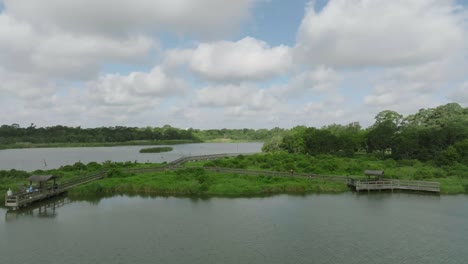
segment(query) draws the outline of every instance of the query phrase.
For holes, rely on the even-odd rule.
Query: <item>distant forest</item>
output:
[[[182,129],[171,127],[169,124],[162,127],[147,127],[143,128],[118,126],[114,127],[85,128],[77,127],[69,127],[60,125],[48,127],[37,127],[33,124],[27,127],[21,127],[16,123],[11,125],[2,125],[0,128],[0,145],[8,145],[20,143],[46,144],[49,143],[113,143],[135,141],[155,141],[186,140],[199,142],[220,139],[224,139],[250,141],[264,141],[277,134],[282,134],[287,130],[278,128],[270,129],[260,129],[256,130],[252,129],[212,129],[208,130],[188,129]]]
[[[372,154],[379,158],[408,159],[416,159],[422,161],[433,161],[438,165],[451,165],[455,163],[468,163],[468,108],[464,108],[454,102],[434,108],[421,109],[417,113],[405,116],[394,111],[386,110],[379,113],[375,118],[375,123],[367,128],[362,128],[359,123],[351,123],[347,125],[333,124],[320,128],[298,126],[291,129],[274,128],[270,129],[213,129],[207,130],[191,129],[179,129],[166,125],[160,128],[156,127],[149,127],[143,128],[118,126],[114,127],[87,128],[59,126],[45,127],[37,127],[33,124],[27,127],[21,127],[17,124],[0,126],[0,145],[11,145],[19,143],[31,143],[35,144],[48,143],[114,143],[134,141],[156,141],[175,140],[206,141],[220,139],[255,141],[264,141],[263,152],[275,152],[282,151],[292,153],[300,153],[310,155],[329,154],[350,157],[358,153],[365,153]]]
[[[11,125],[2,125],[0,128],[0,144],[31,143],[37,144],[40,143],[108,143],[123,142],[145,140],[149,141],[170,140],[197,140],[193,133],[193,129],[185,130],[172,127],[168,125],[161,128],[142,128],[118,126],[114,127],[86,128],[61,126],[61,125],[49,127],[36,127],[33,123],[28,127],[23,128],[16,124]]]

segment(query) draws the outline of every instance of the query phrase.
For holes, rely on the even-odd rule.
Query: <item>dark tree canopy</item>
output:
[[[376,115],[374,124],[366,129],[362,129],[358,123],[352,123],[348,125],[331,124],[320,129],[316,128],[297,127],[287,131],[276,149],[283,150],[292,153],[300,153],[313,155],[322,154],[335,154],[351,156],[358,151],[364,151],[368,153],[373,153],[382,158],[390,157],[396,159],[415,159],[423,161],[433,161],[439,165],[450,164],[455,162],[466,163],[468,159],[468,108],[464,108],[454,102],[434,108],[422,109],[415,113],[406,117],[394,111],[386,110]]]

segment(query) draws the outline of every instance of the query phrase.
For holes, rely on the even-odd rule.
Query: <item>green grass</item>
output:
[[[4,204],[4,195],[10,187],[14,193],[25,189],[28,183],[27,178],[33,174],[46,175],[50,174],[58,176],[58,182],[89,174],[101,171],[108,171],[111,176],[114,172],[119,172],[124,169],[131,168],[142,168],[162,166],[165,164],[144,163],[124,162],[113,162],[108,161],[101,163],[92,162],[85,164],[78,162],[72,165],[63,166],[59,169],[47,170],[38,170],[31,172],[19,171],[14,169],[7,171],[0,171],[0,193],[0,201],[0,205]]]
[[[173,150],[173,148],[171,147],[154,147],[152,148],[146,148],[140,149],[139,153],[155,153],[168,152]]]
[[[71,197],[76,196],[99,194],[113,194],[132,193],[162,195],[179,195],[184,196],[188,195],[205,196],[223,196],[230,197],[253,196],[260,196],[283,193],[293,193],[298,194],[322,192],[333,193],[345,192],[347,188],[345,184],[318,180],[310,180],[302,178],[291,178],[260,176],[249,176],[234,174],[223,174],[207,172],[200,168],[188,168],[183,170],[138,174],[128,174],[124,173],[118,177],[111,177],[86,185],[73,188],[70,192]]]
[[[369,169],[384,170],[386,179],[418,180],[435,181],[441,183],[441,193],[445,194],[468,193],[468,167],[463,164],[455,164],[451,166],[438,167],[430,163],[424,163],[414,160],[408,160],[396,161],[391,159],[381,160],[371,156],[363,154],[350,158],[325,155],[311,156],[296,154],[277,153],[275,154],[259,154],[229,158],[225,158],[217,160],[201,162],[187,163],[186,166],[193,166],[204,167],[202,166],[249,169],[285,172],[290,171],[328,175],[348,176],[358,178],[364,178],[363,171]]]

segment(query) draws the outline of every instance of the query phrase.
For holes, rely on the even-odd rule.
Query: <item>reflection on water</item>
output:
[[[264,198],[191,198],[126,196],[98,197],[78,201],[67,198],[49,203],[38,205],[31,211],[7,212],[8,223],[0,222],[0,263],[69,264],[94,263],[106,264],[123,263],[187,263],[194,264],[217,263],[229,264],[246,263],[301,263],[392,264],[457,264],[466,263],[468,256],[466,249],[468,242],[468,196],[434,196],[393,193],[362,195],[346,193],[338,195],[325,194],[301,196],[281,195]],[[0,214],[6,213],[0,208]]]

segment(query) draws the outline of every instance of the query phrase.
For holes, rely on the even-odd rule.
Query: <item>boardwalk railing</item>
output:
[[[21,192],[11,196],[7,196],[5,201],[5,205],[8,206],[13,207],[17,207],[37,201],[52,196],[56,195],[57,191],[52,188],[48,188],[50,189],[44,189],[38,190],[31,192]]]
[[[286,177],[301,177],[311,179],[319,179],[331,181],[347,182],[347,177],[343,176],[320,175],[316,174],[304,173],[284,172],[268,171],[256,170],[238,169],[230,168],[208,167],[203,167],[204,170],[213,172],[232,173],[246,175],[259,176],[263,176]]]
[[[5,196],[5,205],[9,207],[19,207],[27,205],[31,203],[51,197],[65,192],[69,189],[76,186],[90,182],[95,180],[104,178],[106,176],[106,172],[100,172],[98,173],[84,176],[69,180],[63,182],[59,185],[52,187],[35,190],[31,192],[25,192],[25,191],[17,193],[11,196]]]
[[[364,191],[385,190],[410,190],[417,191],[436,192],[440,192],[440,183],[438,182],[416,181],[402,180],[385,180],[381,181],[358,181],[348,182],[348,184],[356,189],[356,191]]]
[[[80,177],[68,180],[61,183],[58,187],[58,188],[63,190],[67,190],[73,187],[80,185],[96,180],[104,178],[106,176],[107,172],[103,171],[98,173],[87,175]]]

